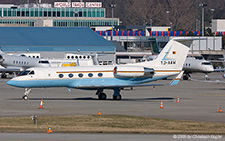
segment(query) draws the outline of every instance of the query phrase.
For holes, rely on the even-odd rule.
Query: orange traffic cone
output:
[[[223,111],[220,107],[219,109],[219,113],[223,113]]]
[[[176,103],[180,103],[180,99],[178,95],[177,97],[177,99]]]
[[[161,109],[163,109],[163,101],[161,101],[160,108]]]
[[[102,115],[101,111],[100,113],[100,108],[97,114],[98,115]]]
[[[42,98],[41,100],[39,109],[43,109],[44,102]]]
[[[47,133],[53,133],[51,126],[48,126]]]

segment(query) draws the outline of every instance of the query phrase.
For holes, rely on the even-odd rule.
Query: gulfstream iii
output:
[[[194,38],[185,38],[174,38],[169,41],[161,52],[157,57],[157,58],[151,61],[141,62],[133,64],[118,65],[98,66],[100,65],[92,66],[84,66],[68,67],[46,68],[31,68],[24,71],[21,75],[10,80],[6,83],[9,85],[22,88],[25,88],[25,93],[23,99],[28,99],[28,95],[32,88],[62,87],[72,88],[88,90],[97,90],[96,94],[99,99],[103,100],[107,98],[107,96],[104,92],[105,89],[111,89],[114,91],[113,98],[115,100],[120,100],[122,97],[120,93],[121,89],[126,87],[149,86],[156,86],[173,85],[177,85],[183,73],[182,68],[189,50],[190,45]],[[169,84],[149,83],[155,81],[167,78],[169,77],[175,77]]]

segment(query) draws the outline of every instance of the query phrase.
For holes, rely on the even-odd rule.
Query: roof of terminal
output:
[[[97,34],[94,31],[87,27],[0,27],[0,47],[3,51],[8,52],[16,52],[14,51],[22,52],[26,52],[29,48],[29,51],[34,52],[42,52],[46,51],[59,52],[78,52],[76,51],[87,52],[115,52],[116,48],[113,44]]]

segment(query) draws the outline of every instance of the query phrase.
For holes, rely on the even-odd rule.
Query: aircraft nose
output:
[[[9,80],[9,82],[8,80],[6,84],[9,84],[7,85],[18,87],[18,82],[14,80]]]

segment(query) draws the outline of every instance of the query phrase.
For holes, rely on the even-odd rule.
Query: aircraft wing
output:
[[[214,69],[214,72],[218,72],[225,71],[225,68],[218,68]]]
[[[0,68],[0,73],[4,72],[5,73],[19,72],[21,72],[21,70],[16,68]]]
[[[100,89],[98,88],[105,89],[119,88],[130,87],[136,87],[151,86],[161,86],[170,85],[168,86],[176,85],[178,84],[184,72],[185,71],[183,71],[179,73],[176,78],[174,78],[171,82],[167,84],[168,83],[156,83],[152,84],[154,83],[140,84],[136,84],[120,85],[96,85],[82,86],[78,86],[75,88],[84,89]]]
[[[166,84],[131,84],[127,85],[96,85],[82,86],[78,86],[75,88],[84,89],[101,89],[99,88],[103,89],[107,89],[120,88],[131,87],[135,87],[150,86],[163,86]]]

